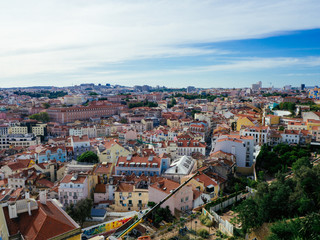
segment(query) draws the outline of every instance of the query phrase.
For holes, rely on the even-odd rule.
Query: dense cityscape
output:
[[[11,0],[0,3],[0,240],[268,240],[320,240],[320,0],[293,1],[289,0],[204,0],[79,0],[29,1]]]
[[[1,88],[0,93],[1,101],[0,150],[0,185],[1,189],[0,230],[2,239],[97,239],[126,237],[130,239],[229,239],[260,238],[281,239],[283,233],[308,239],[319,234],[320,170],[318,165],[320,140],[320,95],[318,87],[302,84],[298,87],[287,85],[281,88],[264,87],[261,81],[247,88],[235,89],[198,88],[191,86],[181,89],[145,85],[130,87],[106,84],[84,84],[68,87]],[[307,229],[303,234],[299,229]]]

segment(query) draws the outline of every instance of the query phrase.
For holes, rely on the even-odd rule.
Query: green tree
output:
[[[238,221],[242,222],[243,230],[246,231],[254,227],[260,226],[264,222],[274,222],[282,219],[308,215],[319,211],[320,207],[320,165],[310,168],[303,166],[296,170],[294,176],[286,179],[284,174],[277,174],[277,178],[270,185],[265,182],[258,183],[257,192],[253,198],[244,201],[235,209],[238,213]]]
[[[293,163],[292,166],[293,171],[297,171],[299,169],[303,166],[310,168],[312,167],[312,164],[310,162],[309,157],[302,157],[300,158]]]
[[[39,112],[41,113],[34,114],[28,117],[31,119],[34,119],[41,122],[49,122],[50,120],[49,116],[47,112]]]
[[[77,202],[75,205],[72,203],[66,207],[66,211],[70,216],[72,218],[82,227],[87,218],[91,218],[91,211],[93,204],[93,203],[92,199],[86,198],[87,199],[83,199]]]
[[[90,92],[89,94],[90,96],[94,96],[98,95],[98,93],[94,92]]]
[[[128,122],[126,118],[121,118],[120,123],[127,124]]]
[[[160,223],[164,220],[167,222],[172,222],[174,218],[174,217],[171,212],[168,206],[164,207],[166,208],[160,208],[162,207],[157,208],[152,214],[151,216],[152,222],[154,225],[154,226],[158,227]],[[150,202],[148,204],[150,203],[150,206],[153,205],[153,202]]]
[[[205,239],[209,238],[209,232],[205,229],[201,229],[197,231],[197,234],[201,237]]]
[[[252,199],[246,199],[248,200],[244,201],[236,208],[238,213],[238,219],[242,224],[242,229],[246,232],[250,229],[254,228],[254,227],[258,226],[263,223],[261,216],[257,215],[259,207],[257,203]]]
[[[79,162],[96,163],[100,162],[99,161],[99,157],[98,159],[97,153],[96,155],[95,153],[91,151],[88,151],[83,153],[77,158],[78,163]]]
[[[51,105],[48,103],[46,102],[41,105],[46,109],[48,109]]]
[[[268,238],[268,240],[280,240],[285,239],[289,240],[308,239],[319,239],[320,233],[320,214],[316,213],[313,213],[303,218],[299,218],[288,221],[281,221],[276,223],[271,226],[271,233]]]

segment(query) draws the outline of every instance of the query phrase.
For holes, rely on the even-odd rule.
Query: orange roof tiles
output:
[[[166,193],[169,194],[170,194],[170,191],[175,189],[179,187],[180,184],[179,183],[172,180],[166,179],[164,179],[162,180],[157,183],[155,183],[149,186],[151,187]]]
[[[79,184],[77,183],[83,184],[87,177],[88,176],[77,175],[79,176],[75,179],[77,180],[74,180],[70,179],[74,176],[72,174],[68,174],[66,175],[65,175],[63,179],[62,178],[61,183],[69,183],[71,182],[75,184]]]
[[[74,230],[78,228],[78,226],[73,224],[64,214],[61,210],[50,201],[47,201],[46,205],[42,204],[38,201],[38,209],[31,212],[31,217],[27,212],[19,214],[19,218],[14,219],[10,219],[8,209],[7,207],[3,208],[4,210],[4,214],[6,219],[9,232],[10,235],[14,235],[20,232],[24,239],[43,240],[49,239],[67,232]]]
[[[125,183],[121,182],[118,186],[117,190],[115,191],[118,192],[133,192],[133,186],[134,188],[133,184],[129,183]]]

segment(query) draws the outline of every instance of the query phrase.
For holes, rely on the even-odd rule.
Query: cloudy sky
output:
[[[261,80],[264,87],[274,86],[279,87],[288,84],[297,86],[303,83],[307,85],[320,85],[320,0],[230,0],[226,1],[208,0],[126,0],[94,0],[18,1],[0,1],[0,87],[28,86],[43,85],[68,86],[83,83],[108,83],[132,86],[146,84],[154,86],[182,87],[190,85],[198,87],[244,87]]]

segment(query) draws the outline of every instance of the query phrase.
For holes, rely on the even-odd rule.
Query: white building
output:
[[[170,179],[177,181],[180,181],[181,177],[191,174],[192,171],[196,169],[196,161],[192,158],[189,156],[183,156],[175,160],[171,163],[169,168],[164,172],[163,176]]]
[[[75,156],[78,156],[85,152],[91,150],[90,141],[87,135],[85,135],[81,137],[77,136],[71,136],[70,141],[71,145],[73,149],[73,152]]]
[[[70,128],[69,131],[69,135],[72,136],[77,136],[81,137],[85,135],[86,135],[90,138],[96,138],[97,136],[97,130],[95,126],[84,126],[82,127],[74,128]]]
[[[282,141],[283,143],[292,144],[299,144],[300,140],[300,131],[296,130],[284,130],[284,132],[281,132]]]
[[[262,146],[264,144],[268,144],[270,140],[269,137],[270,128],[267,126],[258,127],[254,126],[244,126],[240,131],[240,135],[243,136],[253,136],[254,141],[254,145],[258,145],[261,141]]]
[[[198,152],[205,156],[205,154],[206,144],[195,140],[180,140],[180,138],[177,142],[178,149],[177,150],[177,154],[180,156],[186,155],[191,157],[192,153],[196,153]]]
[[[254,161],[254,137],[252,136],[229,135],[228,135],[221,135],[216,141],[214,148],[212,152],[214,153],[219,151],[223,151],[223,152],[232,154],[236,156],[236,161],[237,167],[251,167]]]
[[[60,203],[66,206],[72,203],[75,204],[80,200],[88,197],[88,180],[87,176],[83,175],[73,174],[67,174],[62,180],[60,183],[59,188],[58,190]]]

